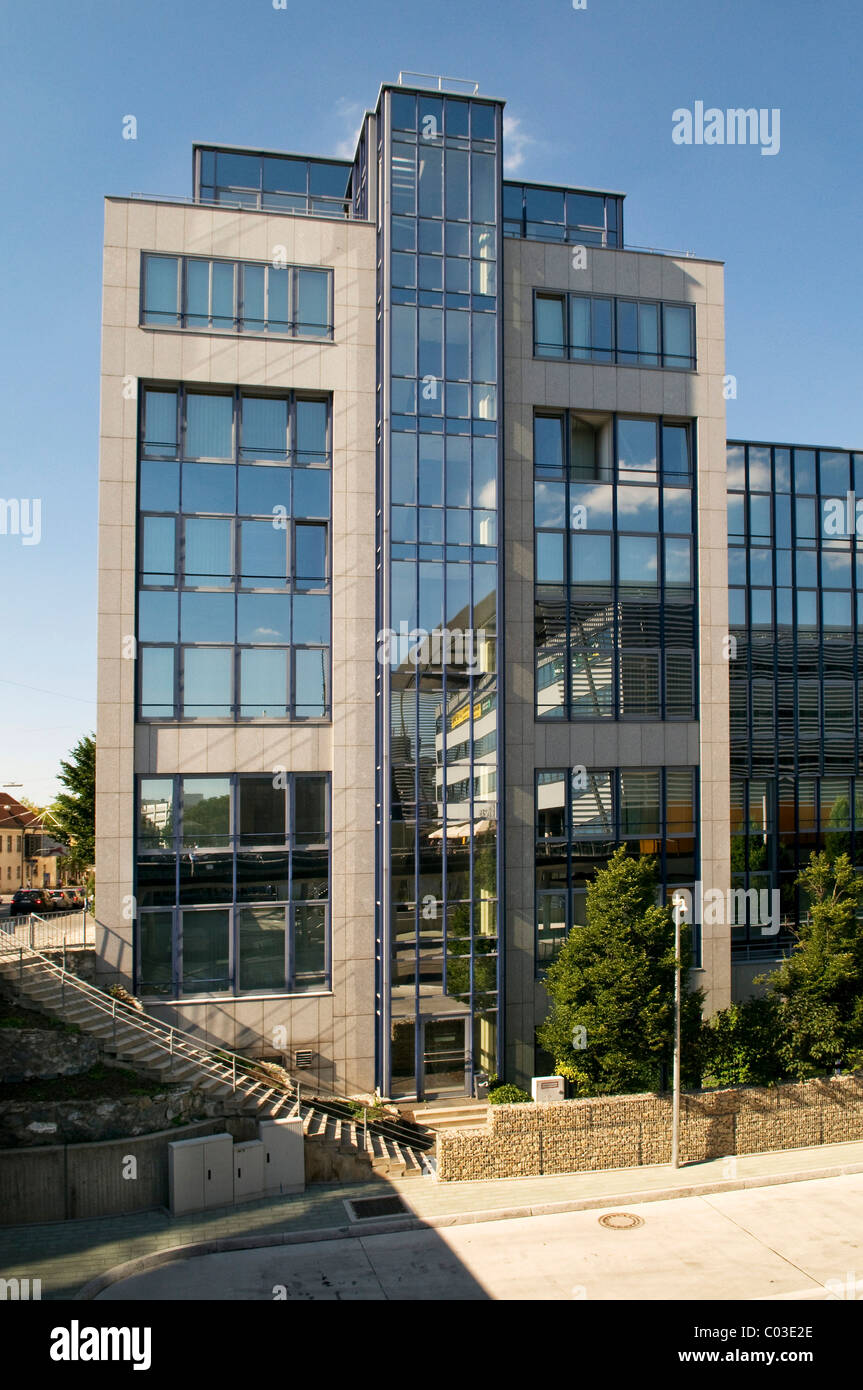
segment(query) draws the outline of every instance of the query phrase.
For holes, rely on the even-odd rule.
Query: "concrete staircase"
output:
[[[462,1103],[416,1105],[408,1109],[402,1107],[402,1114],[411,1119],[417,1124],[432,1131],[451,1129],[467,1130],[484,1129],[488,1122],[489,1103],[483,1101],[473,1102],[467,1100]]]
[[[434,1136],[401,1124],[395,1117],[372,1120],[367,1124],[356,1118],[349,1103],[340,1099],[302,1099],[298,1083],[269,1071],[266,1065],[206,1043],[118,1000],[64,969],[61,965],[0,931],[0,978],[23,1003],[76,1026],[84,1033],[102,1040],[105,1058],[154,1075],[167,1083],[184,1083],[224,1102],[225,1114],[240,1114],[260,1119],[301,1115],[306,1143],[308,1180],[418,1177],[434,1174]]]

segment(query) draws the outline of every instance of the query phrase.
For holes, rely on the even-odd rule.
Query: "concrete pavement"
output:
[[[665,1166],[471,1183],[439,1183],[426,1179],[391,1180],[350,1185],[317,1184],[298,1196],[277,1198],[174,1219],[165,1211],[63,1223],[0,1228],[0,1277],[41,1278],[43,1298],[70,1298],[92,1280],[111,1281],[108,1272],[141,1260],[164,1260],[166,1252],[179,1247],[227,1241],[246,1248],[256,1241],[305,1241],[325,1231],[329,1240],[396,1232],[410,1227],[413,1241],[417,1231],[503,1221],[508,1223],[532,1216],[557,1215],[572,1211],[620,1207],[787,1184],[845,1173],[863,1173],[863,1143],[823,1146],[693,1164],[674,1171]],[[408,1217],[355,1227],[347,1220],[345,1198],[397,1193],[408,1208]],[[141,1272],[140,1263],[126,1273]]]
[[[603,1227],[594,1210],[371,1236],[211,1254],[174,1262],[108,1287],[99,1296],[100,1301],[160,1300],[415,1301],[540,1300],[544,1301],[727,1300],[863,1298],[863,1174],[624,1207],[643,1223],[629,1230]]]

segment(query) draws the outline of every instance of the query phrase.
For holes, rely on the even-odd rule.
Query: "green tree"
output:
[[[95,737],[89,735],[82,738],[70,752],[68,760],[61,760],[59,780],[67,790],[59,794],[50,810],[59,833],[70,846],[70,853],[64,862],[73,873],[86,870],[95,860]]]
[[[780,1011],[779,1055],[790,1074],[800,1079],[828,1073],[836,1062],[849,1068],[863,1064],[863,922],[858,915],[863,905],[863,883],[846,854],[840,854],[833,862],[826,852],[814,853],[796,881],[808,896],[810,905],[808,917],[793,930],[797,940],[791,954],[774,973],[763,978]]]
[[[620,848],[587,888],[586,926],[572,929],[556,961],[550,966],[545,983],[553,1007],[538,1031],[539,1044],[552,1054],[558,1072],[569,1079],[578,1095],[607,1094],[656,1090],[661,1086],[664,1066],[670,1063],[673,1049],[674,925],[670,907],[656,905],[656,861],[631,858]],[[700,1074],[698,1045],[701,1020],[702,991],[686,991],[685,982],[691,954],[685,930],[682,945],[684,987],[681,1016],[682,1074],[685,1084],[698,1085]]]
[[[780,1012],[776,999],[755,997],[720,1010],[704,1022],[701,1036],[702,1084],[706,1086],[767,1085],[783,1079],[788,1074],[778,1051],[780,1032]]]

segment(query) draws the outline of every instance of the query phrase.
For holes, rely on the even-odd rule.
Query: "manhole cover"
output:
[[[630,1213],[618,1212],[607,1214],[599,1218],[599,1224],[611,1229],[623,1230],[636,1228],[644,1224],[643,1218]]]
[[[408,1214],[409,1210],[398,1196],[387,1196],[381,1197],[346,1200],[345,1205],[351,1219],[355,1221]]]

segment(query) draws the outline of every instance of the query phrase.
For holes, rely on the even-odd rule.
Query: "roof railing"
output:
[[[445,92],[444,83],[453,84],[460,89],[470,89],[462,94],[476,96],[479,92],[479,83],[472,80],[404,70],[398,73],[398,84],[409,86],[429,86],[441,92]],[[407,79],[425,79],[421,82],[411,81]]]

